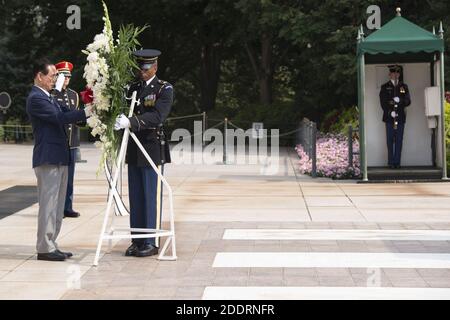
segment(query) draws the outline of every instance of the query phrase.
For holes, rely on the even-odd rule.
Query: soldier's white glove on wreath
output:
[[[90,118],[88,117],[92,116],[92,109],[94,107],[90,104],[88,104],[84,109],[84,113],[86,116],[86,118]]]
[[[399,97],[394,97],[393,99],[395,103],[399,103],[400,101]]]
[[[116,118],[116,122],[114,128],[114,130],[119,130],[123,129],[131,127],[130,126],[130,122],[128,118],[123,114],[121,114]]]

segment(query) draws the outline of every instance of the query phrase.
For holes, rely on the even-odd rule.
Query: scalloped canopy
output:
[[[422,28],[400,16],[397,16],[386,24],[380,29],[373,33],[358,44],[357,51],[359,55],[363,54],[376,55],[380,54],[387,55],[392,55],[405,54],[409,55],[417,53],[431,53],[444,51],[444,41],[438,36]]]

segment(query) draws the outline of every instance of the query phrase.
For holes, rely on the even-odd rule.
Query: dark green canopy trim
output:
[[[366,55],[366,61],[365,59],[366,64],[380,64],[403,63],[415,63],[432,62],[435,60],[439,59],[439,56],[436,57],[436,53],[417,52],[419,53],[408,53],[398,54],[400,53],[388,54]]]

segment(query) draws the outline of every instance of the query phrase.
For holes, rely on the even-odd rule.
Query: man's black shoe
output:
[[[74,255],[70,252],[66,252],[60,251],[59,249],[55,251],[59,252],[58,253],[62,254],[67,258],[65,259],[70,258]]]
[[[80,216],[80,213],[79,213],[75,211],[64,211],[64,217],[72,218],[76,218]]]
[[[396,167],[393,165],[389,165],[390,170],[391,169],[394,169]]]
[[[133,244],[129,247],[128,248],[125,253],[125,256],[136,256],[136,253],[138,249],[138,245],[135,243],[131,243]]]
[[[149,244],[147,244],[139,247],[136,253],[136,257],[145,257],[154,255],[158,254],[159,249],[153,245]]]
[[[58,251],[54,251],[50,253],[38,253],[37,256],[37,260],[52,261],[65,261],[66,257],[64,254],[58,252]]]
[[[399,165],[395,165],[395,167],[394,165],[395,169],[400,169],[402,167]]]

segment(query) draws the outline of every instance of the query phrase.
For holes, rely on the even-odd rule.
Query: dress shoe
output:
[[[75,211],[64,211],[64,217],[72,218],[76,218],[80,216],[80,213],[79,213]]]
[[[395,169],[399,169],[402,167],[399,165],[395,165],[394,167]]]
[[[394,169],[396,167],[393,165],[389,165],[390,170],[391,169]]]
[[[144,244],[146,245],[139,246],[136,253],[136,257],[145,257],[154,255],[158,254],[159,249],[153,245],[149,244]]]
[[[128,248],[125,253],[125,256],[136,256],[136,253],[138,249],[138,245],[136,243],[132,243],[132,245],[128,247]]]
[[[66,257],[64,254],[60,253],[56,250],[55,251],[48,253],[38,253],[37,256],[37,260],[54,261],[65,261]]]
[[[74,255],[70,252],[63,252],[58,249],[59,250],[55,250],[59,253],[62,254],[67,258],[65,259],[70,258]]]

